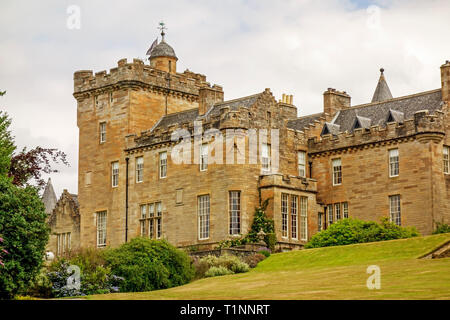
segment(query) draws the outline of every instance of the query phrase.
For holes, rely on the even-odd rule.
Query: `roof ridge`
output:
[[[293,121],[298,120],[305,119],[309,117],[320,115],[324,113],[325,112],[318,112],[320,113],[316,113],[312,114],[299,117],[291,119],[288,119],[288,121]]]
[[[382,101],[374,102],[352,106],[344,109],[343,110],[355,109],[360,108],[377,105],[380,104],[384,104],[388,102],[397,101],[403,100],[415,97],[433,93],[441,91],[440,87],[439,89],[435,89],[418,93],[390,99]]]
[[[213,105],[213,106],[217,106],[230,103],[235,102],[246,99],[258,96],[262,94],[263,92],[255,94],[252,95],[246,96],[243,97],[230,100],[219,102]]]
[[[179,114],[184,113],[191,112],[195,110],[198,110],[198,108],[192,108],[190,109],[184,110],[171,113],[166,114],[161,117],[160,119],[170,116]]]

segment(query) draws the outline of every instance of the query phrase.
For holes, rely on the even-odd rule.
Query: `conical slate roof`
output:
[[[384,69],[382,68],[381,67],[380,72],[381,72],[379,80],[375,91],[372,99],[372,103],[375,102],[380,102],[388,100],[393,98],[384,76]]]
[[[56,193],[55,192],[51,182],[51,179],[49,178],[42,197],[42,202],[44,203],[46,214],[51,214],[56,205],[57,201]]]
[[[150,54],[150,59],[157,57],[173,57],[177,59],[176,55],[173,48],[168,44],[163,39],[159,44],[154,47]]]

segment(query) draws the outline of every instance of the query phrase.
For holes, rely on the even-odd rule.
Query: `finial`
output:
[[[162,41],[164,41],[165,32],[163,31],[167,30],[167,27],[166,27],[164,22],[162,20],[159,24],[158,30],[159,28],[161,31]]]
[[[380,71],[382,75],[384,71],[384,68],[381,68]]]

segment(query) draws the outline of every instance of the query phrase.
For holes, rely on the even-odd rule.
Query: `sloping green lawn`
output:
[[[421,256],[429,252],[450,239],[450,233],[430,236],[354,245],[304,250],[274,254],[247,273],[198,280],[186,285],[170,289],[139,293],[123,293],[89,296],[88,299],[237,299],[409,299],[450,299],[450,258],[434,259],[417,259]],[[369,290],[365,284],[370,275],[365,272],[369,265],[378,265],[381,270],[381,289]]]

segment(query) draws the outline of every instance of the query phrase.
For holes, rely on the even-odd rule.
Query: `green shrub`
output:
[[[219,257],[212,255],[208,255],[202,258],[195,262],[196,271],[196,277],[200,278],[203,276],[207,276],[207,273],[213,268],[224,268],[230,272],[230,274],[235,273],[241,273],[249,271],[249,265],[243,261],[239,257],[232,255],[226,254]]]
[[[250,268],[255,268],[259,262],[265,259],[266,257],[266,256],[260,253],[255,253],[257,254],[252,254],[247,256],[244,258],[244,262],[247,263]]]
[[[46,276],[51,284],[51,296],[58,297],[63,297],[84,295],[110,293],[119,291],[124,279],[113,274],[110,267],[107,266],[102,251],[91,248],[79,250],[80,251],[72,252],[66,257],[62,257],[52,262],[48,268]],[[67,268],[72,265],[80,267],[80,289],[67,289],[67,280],[70,275]],[[40,292],[43,288],[37,282],[34,290]],[[43,281],[44,285],[47,282]]]
[[[436,229],[434,230],[433,234],[450,233],[450,225],[438,222],[436,225]]]
[[[349,244],[371,242],[396,239],[407,238],[418,236],[419,234],[415,228],[404,228],[390,222],[387,218],[383,218],[380,224],[372,221],[364,221],[350,218],[348,219],[344,219],[332,224],[327,229],[315,234],[305,246],[305,248],[313,248],[329,246],[347,245]]]
[[[3,239],[2,247],[9,253],[2,255],[4,266],[0,266],[0,299],[4,298],[9,299],[26,291],[30,283],[39,273],[41,269],[45,252],[45,248],[48,241],[49,228],[46,222],[47,215],[43,204],[36,189],[32,187],[20,188],[12,184],[11,179],[0,174],[0,233]]]
[[[269,252],[271,251],[265,250],[259,250],[258,253],[264,255],[265,257],[269,257],[271,253]]]
[[[147,291],[172,287],[182,285],[190,281],[194,275],[194,269],[188,256],[185,252],[176,248],[164,240],[152,240],[145,238],[138,237],[133,239],[129,242],[115,249],[110,249],[105,252],[105,258],[113,273],[125,279],[121,287],[121,291],[130,292]]]
[[[211,277],[227,275],[232,274],[234,272],[222,266],[216,267],[212,266],[205,274],[205,277]]]

